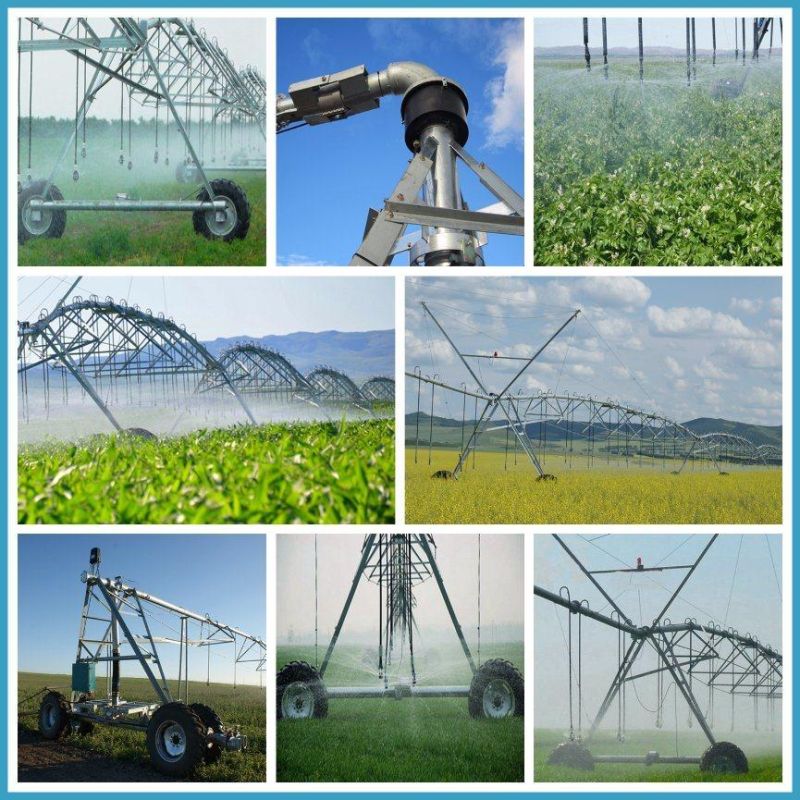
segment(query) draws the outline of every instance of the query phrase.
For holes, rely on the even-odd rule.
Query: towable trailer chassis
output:
[[[46,739],[54,740],[70,733],[88,736],[96,725],[134,729],[145,733],[151,763],[158,772],[175,777],[186,777],[202,763],[214,763],[226,751],[244,752],[248,746],[248,738],[236,725],[227,727],[213,709],[201,703],[188,703],[188,650],[190,646],[205,647],[233,644],[236,664],[251,663],[262,673],[265,667],[266,642],[239,629],[186,609],[125,584],[120,577],[110,579],[99,576],[100,550],[93,547],[90,558],[90,571],[82,573],[81,580],[86,585],[76,657],[72,670],[72,691],[69,699],[55,690],[46,690],[38,711],[39,732]],[[154,702],[124,700],[119,692],[122,661],[138,661],[158,699]],[[147,618],[149,606],[173,614],[180,622],[179,639],[154,636]],[[179,644],[178,696],[171,693],[156,644]],[[97,697],[95,669],[98,663],[110,664],[106,697]],[[202,625],[200,639],[189,640],[189,621]],[[105,632],[97,638],[86,630],[89,623],[102,623]],[[126,618],[139,618],[144,633],[135,633]]]

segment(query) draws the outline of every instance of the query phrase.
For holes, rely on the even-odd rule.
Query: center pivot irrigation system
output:
[[[491,659],[482,664],[476,663],[446,589],[436,558],[436,546],[432,536],[425,534],[368,534],[364,539],[359,563],[319,671],[307,662],[289,662],[277,674],[277,719],[321,718],[327,716],[329,699],[390,698],[468,698],[468,707],[471,717],[496,719],[524,715],[524,679],[515,666],[504,659]],[[431,578],[435,580],[453,627],[473,676],[470,685],[418,685],[414,651],[414,635],[417,628],[415,586]],[[379,598],[377,686],[327,687],[323,679],[362,577],[378,586]],[[389,685],[389,668],[395,655],[407,647],[410,678]]]
[[[277,132],[281,133],[305,125],[317,125],[338,121],[379,107],[382,96],[402,95],[401,115],[405,131],[405,143],[413,157],[380,211],[370,208],[366,221],[364,237],[352,258],[351,265],[372,266],[390,265],[396,255],[408,252],[411,266],[484,265],[483,250],[489,233],[524,235],[524,199],[487,166],[464,151],[468,136],[468,98],[459,84],[418,62],[404,61],[389,64],[385,69],[371,73],[361,66],[291,84],[287,96],[277,96]],[[460,160],[498,201],[477,211],[470,210],[461,193],[457,165]],[[420,226],[420,232],[404,235],[408,226]]]
[[[698,556],[690,563],[646,565],[639,558],[634,568],[591,570],[559,536],[552,536],[612,609],[608,614],[592,610],[587,600],[573,600],[568,587],[562,586],[558,593],[537,585],[533,586],[535,596],[568,610],[569,739],[554,748],[548,763],[592,771],[596,764],[615,763],[652,765],[673,764],[698,764],[702,771],[716,773],[747,773],[748,761],[742,749],[729,741],[719,741],[713,731],[713,700],[715,692],[752,697],[756,711],[759,700],[771,705],[782,698],[782,655],[749,633],[742,634],[733,628],[720,626],[711,621],[703,625],[692,618],[672,623],[667,614],[718,537],[715,533],[707,542]],[[618,718],[617,739],[625,742],[626,689],[654,676],[658,682],[658,711],[660,715],[664,697],[664,678],[671,679],[710,744],[702,756],[662,756],[654,750],[641,755],[597,755],[589,749],[593,736],[616,701]],[[582,733],[582,675],[581,632],[583,619],[597,622],[617,632],[618,663],[616,672],[585,737]],[[681,579],[663,607],[650,624],[637,626],[602,584],[602,576],[621,573],[661,572],[673,569],[681,574]],[[636,668],[647,652],[655,655],[657,664],[654,669]],[[708,699],[706,710],[701,707],[697,684],[707,687]],[[577,694],[577,730],[573,713],[573,694]],[[577,619],[577,645],[573,644],[573,618]],[[577,670],[573,669],[573,649],[577,649]]]
[[[772,56],[775,22],[775,18],[767,17],[753,17],[752,22],[752,43],[751,61],[758,61],[761,49],[768,34],[768,57]],[[687,85],[691,86],[693,80],[697,79],[696,17],[685,17],[686,41],[686,63]],[[719,97],[734,97],[741,92],[745,78],[740,81],[727,80],[721,81],[714,87],[714,94]],[[643,18],[637,18],[638,30],[638,57],[640,82],[644,80],[644,33]],[[608,33],[607,18],[601,17],[603,71],[604,77],[608,79]],[[592,61],[589,43],[589,18],[582,19],[584,58],[587,72],[592,70]],[[717,18],[710,17],[710,26],[712,41],[712,66],[716,66],[717,62],[718,39]],[[744,67],[747,61],[746,33],[748,25],[745,17],[741,17],[741,62]],[[737,64],[740,56],[739,23],[738,18],[732,18],[734,37],[734,56]],[[783,29],[782,18],[778,18],[781,38]]]
[[[76,659],[72,669],[72,689],[70,699],[53,690],[46,692],[39,709],[39,730],[45,739],[55,740],[73,731],[84,736],[92,732],[94,725],[129,728],[145,733],[151,763],[158,772],[173,776],[186,776],[202,763],[216,762],[225,750],[245,751],[248,738],[235,726],[226,726],[212,709],[201,703],[189,703],[189,647],[207,648],[209,664],[212,647],[230,646],[234,655],[234,687],[238,664],[251,664],[262,674],[265,668],[266,645],[264,640],[205,615],[194,612],[125,584],[120,577],[104,578],[99,574],[101,558],[100,548],[92,548],[90,556],[90,569],[80,577],[86,586],[80,624]],[[156,702],[123,700],[120,689],[122,661],[136,661],[144,672],[157,698]],[[157,645],[177,645],[179,649],[177,695],[170,690]],[[152,617],[157,612],[165,612],[178,623],[177,638],[153,635],[151,628]],[[103,663],[109,666],[104,697],[97,691],[96,666]],[[199,632],[190,639],[190,625]]]
[[[73,17],[55,29],[40,18],[20,19],[18,33],[18,244],[37,237],[60,238],[66,227],[66,211],[192,211],[194,231],[208,238],[228,241],[248,235],[251,208],[243,188],[227,178],[210,179],[210,172],[265,171],[265,136],[266,84],[260,71],[251,65],[238,70],[216,40],[210,38],[190,20],[175,18],[140,19],[119,17],[104,19]],[[87,137],[87,116],[98,93],[115,84],[120,87],[119,167],[134,170],[132,104],[149,109],[153,116],[153,162],[169,169],[171,154],[181,152],[174,176],[181,183],[194,182],[200,185],[193,199],[153,200],[134,198],[123,192],[106,201],[66,200],[54,181],[65,159],[73,155],[73,181],[80,180],[79,160],[92,157]],[[32,176],[34,142],[33,136],[35,53],[62,51],[75,57],[75,121],[47,178],[41,179]],[[27,81],[27,98],[23,98],[23,78]],[[27,155],[27,173],[23,169],[23,152]],[[27,114],[23,116],[23,99],[27,100]]]
[[[174,320],[109,297],[67,298],[78,282],[74,282],[52,311],[42,310],[37,320],[18,322],[18,371],[21,397],[20,414],[26,421],[31,418],[29,394],[40,392],[45,412],[49,414],[53,393],[67,406],[71,390],[77,388],[91,398],[117,432],[125,430],[113,408],[112,399],[130,404],[162,405],[169,402],[184,407],[190,398],[217,400],[222,406],[230,397],[247,422],[258,424],[250,403],[255,399],[268,404],[295,403],[321,409],[357,408],[368,413],[385,413],[394,402],[394,382],[392,378],[375,376],[359,387],[346,374],[329,366],[317,367],[305,377],[281,354],[252,343],[240,343],[224,351],[218,358]]]
[[[656,412],[647,412],[610,399],[602,400],[592,396],[540,392],[532,396],[514,388],[533,364],[564,330],[578,318],[580,310],[573,310],[558,328],[529,356],[506,355],[499,352],[464,353],[424,301],[420,304],[455,353],[477,388],[469,391],[465,382],[456,387],[424,374],[419,367],[404,374],[415,383],[417,391],[416,411],[415,463],[420,445],[420,417],[422,384],[431,386],[431,413],[428,448],[433,445],[433,400],[436,387],[462,397],[462,433],[458,458],[452,470],[437,470],[432,478],[458,479],[483,434],[498,430],[506,432],[506,462],[508,458],[509,436],[513,435],[514,459],[518,446],[534,467],[538,481],[557,479],[544,469],[548,433],[563,432],[565,462],[572,463],[574,446],[577,441],[585,442],[587,466],[614,458],[624,458],[626,465],[646,457],[665,467],[670,459],[678,463],[672,473],[680,474],[686,466],[707,460],[720,474],[726,474],[722,464],[772,465],[781,464],[781,450],[773,445],[756,445],[745,437],[724,431],[696,433],[684,425]],[[474,365],[482,361],[497,362],[519,362],[519,370],[497,390],[490,389]],[[466,419],[468,398],[474,401],[475,414],[471,422]],[[491,422],[496,415],[505,419],[492,428]]]

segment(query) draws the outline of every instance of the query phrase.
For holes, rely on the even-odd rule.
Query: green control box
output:
[[[96,686],[96,665],[92,663],[81,662],[72,664],[72,690],[76,692],[89,693],[94,693]]]

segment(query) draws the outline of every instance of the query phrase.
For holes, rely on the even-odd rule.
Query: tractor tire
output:
[[[477,669],[473,676],[468,695],[468,707],[470,715],[474,718],[500,719],[512,716],[524,716],[524,679],[518,669],[509,661],[502,659],[493,659],[486,662]]]
[[[56,740],[62,737],[68,730],[70,721],[69,716],[69,705],[65,697],[60,693],[52,691],[45,695],[40,705],[38,723],[39,731],[43,738],[50,740]]]
[[[174,777],[184,777],[192,773],[203,761],[206,748],[206,727],[196,713],[188,706],[179,702],[173,702],[164,705],[157,709],[151,718],[146,731],[147,748],[153,768],[163,774]]]
[[[214,710],[204,704],[194,703],[190,707],[199,718],[206,728],[206,732],[219,733],[223,731],[223,725],[221,719]],[[206,763],[215,763],[221,758],[223,751],[222,746],[215,742],[208,742],[207,740],[203,758]]]
[[[328,713],[328,697],[326,689],[318,671],[307,662],[293,661],[285,665],[277,674],[277,694],[276,703],[277,719],[291,719],[324,718]]]
[[[700,771],[718,774],[746,774],[749,770],[748,761],[743,751],[736,745],[730,742],[722,741],[716,743],[708,748],[701,757],[700,766]]]
[[[551,765],[564,766],[585,771],[593,771],[595,767],[595,761],[589,750],[579,741],[572,740],[561,743],[553,750],[548,758],[547,763]]]
[[[217,179],[210,182],[214,195],[213,200],[222,199],[227,201],[224,221],[217,221],[216,216],[218,212],[197,210],[193,214],[193,224],[195,232],[208,238],[230,242],[237,238],[244,239],[247,235],[250,223],[251,211],[247,196],[243,189],[234,182],[226,179]],[[197,195],[197,200],[205,202],[209,200],[207,189],[203,187]]]
[[[30,200],[37,198],[52,201],[60,201],[65,198],[56,185],[51,184],[47,193],[47,197],[42,197],[47,182],[43,180],[31,182],[24,186],[18,196],[18,244],[23,246],[29,239],[40,238],[61,238],[64,232],[66,224],[66,211],[62,210],[43,212],[41,221],[35,222],[31,219],[27,206]]]

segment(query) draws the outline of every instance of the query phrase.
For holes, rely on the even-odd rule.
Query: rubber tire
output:
[[[700,762],[700,771],[721,774],[746,774],[749,770],[748,761],[743,751],[735,744],[725,741],[720,741],[711,746],[704,752]],[[731,768],[719,769],[720,761]]]
[[[23,217],[22,212],[27,201],[33,197],[41,195],[47,182],[43,180],[29,182],[18,195],[18,244],[22,245],[34,238],[62,238],[66,225],[66,210],[53,211],[50,226],[44,234],[36,236],[28,232],[23,224]],[[64,199],[63,195],[56,185],[51,183],[46,200],[59,201]]]
[[[196,713],[188,706],[179,702],[173,702],[164,705],[157,709],[151,718],[146,731],[146,741],[151,763],[156,771],[172,777],[185,777],[193,772],[203,760],[206,747],[206,728]],[[158,726],[167,721],[173,721],[182,727],[186,735],[187,740],[185,753],[179,761],[166,761],[159,755],[155,739]]]
[[[232,231],[222,237],[215,236],[207,225],[205,219],[205,212],[200,210],[193,213],[193,225],[195,232],[211,239],[220,239],[229,243],[237,238],[245,239],[249,229],[251,214],[250,204],[243,189],[234,182],[226,179],[217,179],[210,182],[215,196],[223,196],[232,201],[237,213],[237,222]],[[197,200],[205,202],[209,200],[207,191],[204,186],[197,195]]]
[[[471,681],[468,698],[468,707],[471,718],[484,718],[483,705],[483,694],[487,684],[494,679],[504,679],[510,686],[515,696],[515,705],[513,716],[524,716],[524,678],[517,668],[509,661],[504,659],[492,659],[487,661],[476,670]]]
[[[223,731],[223,725],[221,720],[217,713],[208,706],[200,703],[194,703],[189,706],[199,718],[207,730],[218,733]],[[207,742],[203,758],[206,763],[216,763],[221,757],[224,749],[218,744],[214,742]]]
[[[279,720],[283,718],[282,713],[282,699],[285,688],[289,685],[296,682],[302,682],[310,684],[314,692],[314,718],[326,718],[328,713],[328,697],[326,689],[318,671],[307,662],[299,661],[288,662],[278,673],[277,680],[276,713]]]
[[[50,740],[56,740],[62,737],[67,731],[69,727],[69,705],[65,697],[61,694],[57,692],[51,691],[44,696],[40,705],[38,724],[39,731],[43,738]],[[58,709],[54,722],[52,726],[47,725],[44,720],[45,710],[54,707]]]
[[[593,771],[595,767],[595,762],[589,750],[579,741],[567,741],[560,744],[553,750],[548,758],[547,763],[551,765],[564,766],[584,771]]]

